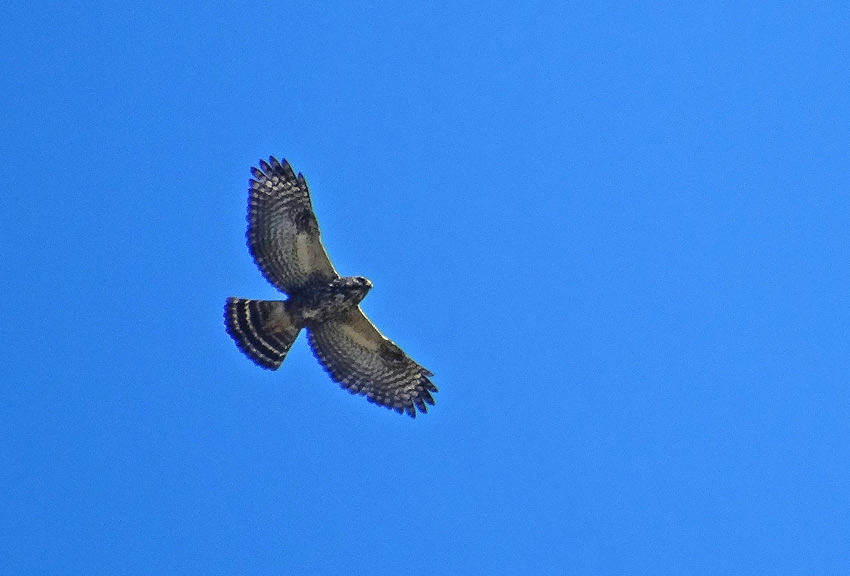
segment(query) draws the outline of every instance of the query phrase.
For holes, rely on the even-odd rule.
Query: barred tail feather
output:
[[[300,332],[300,327],[294,324],[282,301],[271,301],[231,298],[227,299],[224,311],[224,319],[226,330],[243,353],[261,367],[274,370],[280,367],[287,353]]]

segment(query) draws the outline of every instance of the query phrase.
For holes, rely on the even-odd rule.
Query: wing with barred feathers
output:
[[[308,340],[315,355],[332,379],[354,394],[364,395],[371,402],[414,417],[418,411],[426,414],[428,405],[434,405],[433,393],[438,391],[429,378],[433,374],[407,356],[398,346],[388,339],[370,322],[358,306],[344,316],[323,322],[317,325],[308,327]]]
[[[281,291],[288,293],[299,290],[311,281],[330,281],[339,277],[332,264],[321,242],[318,223],[314,214],[307,184],[302,174],[296,175],[286,160],[281,163],[271,156],[268,163],[260,160],[259,168],[251,167],[253,178],[249,180],[249,196],[247,241],[249,249],[257,265],[267,280]]]

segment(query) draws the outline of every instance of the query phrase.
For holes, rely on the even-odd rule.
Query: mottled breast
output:
[[[359,305],[372,286],[370,281],[361,277],[345,277],[335,279],[330,282],[317,282],[309,284],[297,292],[290,294],[287,307],[298,323],[321,322],[340,315]]]

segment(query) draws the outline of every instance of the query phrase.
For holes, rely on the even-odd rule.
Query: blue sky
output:
[[[0,323],[0,574],[834,574],[850,572],[850,300],[850,97],[850,9],[846,2],[636,3],[600,2],[475,2],[447,7],[428,2],[165,3],[60,2],[36,4],[11,0],[0,17],[0,226],[3,311]],[[437,405],[415,421],[373,406],[331,383],[300,338],[279,372],[262,371],[241,355],[222,329],[222,305],[227,296],[276,298],[247,253],[244,239],[248,168],[269,154],[286,158],[308,178],[327,250],[341,274],[368,276],[375,285],[362,307],[384,332],[436,375]]]

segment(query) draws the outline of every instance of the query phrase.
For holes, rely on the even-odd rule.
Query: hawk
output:
[[[267,301],[229,297],[225,303],[224,320],[226,330],[241,351],[259,366],[273,370],[278,369],[301,330],[305,328],[310,347],[321,365],[333,380],[352,393],[366,396],[368,401],[413,417],[435,403],[432,394],[438,390],[429,378],[433,374],[410,358],[394,343],[383,335],[364,314],[359,305],[372,287],[371,281],[362,277],[341,277],[334,268],[321,242],[319,227],[312,208],[308,186],[302,174],[296,176],[289,163],[270,157],[268,162],[260,161],[259,168],[252,167],[249,185],[247,244],[257,266],[268,281],[287,296],[286,300]]]

